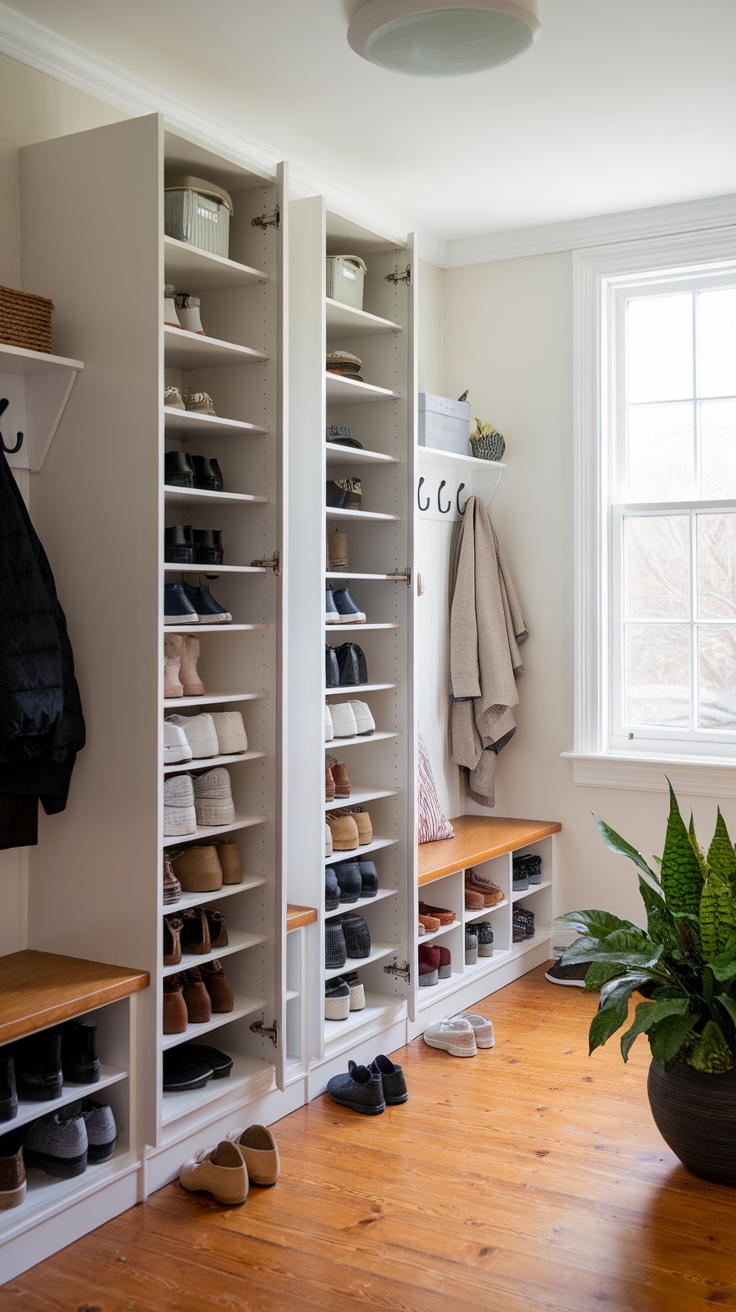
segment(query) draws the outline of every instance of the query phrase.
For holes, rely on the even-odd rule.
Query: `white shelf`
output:
[[[0,1241],[6,1242],[33,1226],[69,1208],[78,1201],[104,1188],[107,1183],[139,1169],[140,1161],[136,1154],[124,1146],[119,1146],[108,1160],[88,1165],[82,1174],[67,1179],[51,1176],[33,1166],[27,1169],[27,1193],[21,1206],[0,1212]]]
[[[228,929],[229,943],[224,946],[205,954],[184,953],[181,962],[175,966],[164,966],[161,974],[165,977],[189,970],[208,962],[218,960],[234,953],[250,949],[267,942],[267,935],[255,934],[240,930]],[[181,1043],[183,1036],[176,1036]]]
[[[420,946],[434,941],[434,940],[443,936],[458,928],[462,928],[462,921],[457,918],[448,925],[441,925],[438,930],[426,933],[418,937],[418,942]]]
[[[368,966],[385,957],[397,953],[398,949],[396,944],[386,943],[372,943],[369,957],[355,958],[348,957],[343,967],[325,970],[324,979],[330,980],[362,967]],[[343,908],[347,911],[352,910],[352,906]]]
[[[166,505],[187,507],[192,506],[212,506],[252,504],[268,504],[269,499],[266,495],[211,491],[201,489],[176,487],[165,485],[164,489]]]
[[[265,353],[249,347],[181,329],[164,325],[165,367],[186,370],[235,365],[247,363],[263,363],[270,357]]]
[[[401,626],[397,623],[353,623],[337,624],[326,622],[325,627],[327,633],[332,632],[342,632],[346,631],[363,632],[377,630],[398,630]]]
[[[173,283],[177,292],[199,293],[206,291],[248,286],[271,281],[267,273],[244,265],[169,236],[164,236],[165,279],[169,283]]]
[[[229,435],[258,436],[268,434],[269,428],[243,421],[217,416],[199,414],[195,412],[183,411],[176,407],[164,406],[165,428],[167,436],[171,436],[181,434],[185,436],[225,436]]]
[[[325,919],[333,918],[341,915],[348,911],[355,911],[365,907],[369,907],[384,899],[397,896],[397,889],[379,889],[375,897],[371,898],[361,897],[351,903],[341,901],[337,909],[325,911]],[[347,966],[344,966],[343,972],[347,970]],[[365,851],[365,849],[361,849],[361,853]]]
[[[338,518],[356,521],[382,522],[401,522],[401,516],[380,512],[326,507],[326,519]]]
[[[84,367],[81,361],[0,343],[0,396],[6,397],[9,403],[0,421],[6,445],[14,445],[18,431],[25,434],[19,452],[6,454],[10,467],[38,472],[42,466],[78,374]]]
[[[366,804],[384,798],[398,796],[399,789],[375,789],[364,787],[359,787],[352,786],[351,795],[347,798],[342,798],[329,802],[325,802],[325,811]]]
[[[540,892],[544,889],[551,886],[552,881],[548,880],[544,880],[539,884],[529,885],[528,889],[512,891],[511,896],[512,904]]]
[[[169,903],[161,907],[161,915],[176,915],[187,909],[197,907],[257,888],[265,886],[267,879],[260,877],[245,877],[239,884],[223,884],[219,889],[208,892],[183,892],[180,898],[174,903]]]
[[[266,758],[268,754],[264,751],[247,751],[242,753],[225,755],[203,758],[197,758],[186,762],[164,765],[164,774],[186,773],[199,770],[205,770],[222,765],[228,766]]]
[[[190,565],[178,563],[164,562],[164,570],[169,573],[196,574],[204,575],[211,577],[226,573],[237,574],[265,574],[265,569],[261,567],[238,565],[223,565],[215,566],[198,564]],[[214,624],[199,623],[198,631],[217,627],[219,622],[220,627],[224,627],[221,621]],[[175,627],[167,625],[166,628]]]
[[[162,1098],[162,1125],[168,1125],[220,1098],[241,1091],[244,1096],[243,1101],[266,1095],[275,1085],[275,1073],[273,1064],[264,1060],[231,1053],[234,1063],[229,1078],[208,1081],[204,1087],[179,1093],[164,1090]]]
[[[323,1025],[324,1038],[326,1047],[338,1051],[341,1045],[349,1046],[351,1033],[366,1025],[374,1027],[380,1022],[400,1019],[406,1012],[406,1002],[396,996],[366,991],[366,1005],[362,1010],[351,1011],[345,1020],[324,1020]],[[344,970],[353,969],[361,963],[355,963]]]
[[[349,571],[327,571],[324,577],[328,580],[340,580],[347,584],[351,581],[361,580],[366,581],[397,582],[406,582],[405,578],[398,579],[396,575],[383,573],[373,573]]]
[[[402,332],[402,326],[398,323],[344,304],[329,297],[325,297],[326,313],[326,341]]]
[[[232,823],[223,826],[199,827],[194,833],[174,836],[164,836],[163,845],[166,849],[173,846],[180,846],[187,843],[201,841],[208,838],[215,838],[245,828],[252,827],[266,823],[268,818],[264,815],[249,816],[245,815],[237,816]]]
[[[88,1097],[96,1098],[99,1092],[127,1078],[128,1074],[127,1070],[111,1066],[101,1065],[100,1079],[93,1084],[78,1084],[64,1080],[61,1097],[32,1103],[19,1097],[18,1113],[12,1120],[0,1122],[0,1133],[11,1133],[18,1127],[29,1123],[41,1117],[59,1110],[62,1107]]]
[[[370,402],[378,402],[398,399],[400,394],[390,389],[344,377],[325,371],[327,406],[332,406]]]
[[[186,707],[200,707],[212,704],[218,704],[265,699],[268,695],[267,690],[253,692],[243,692],[207,691],[199,696],[172,698],[167,698],[162,702],[165,710]],[[218,626],[202,626],[201,631],[210,630]]]
[[[361,693],[375,692],[398,689],[401,685],[398,683],[388,682],[386,683],[371,683],[351,685],[339,685],[338,687],[325,689],[325,697],[340,695],[344,695],[352,699],[358,698]]]
[[[465,923],[471,923],[483,919],[496,912],[500,909],[509,905],[509,900],[505,898],[493,906],[476,911],[465,911]]]
[[[363,859],[372,853],[388,847],[394,846],[400,841],[396,838],[374,837],[370,843],[359,847],[357,858],[354,852],[334,852],[329,856],[325,856],[325,865],[333,865],[340,862],[353,859]]]
[[[261,623],[253,624],[230,623],[222,624],[204,625],[198,624],[166,625],[165,632],[199,634],[203,632],[231,633],[236,632],[267,631],[269,625]]]
[[[235,994],[233,1010],[229,1012],[213,1013],[209,1022],[199,1024],[189,1023],[184,1033],[164,1035],[161,1045],[163,1051],[187,1042],[200,1042],[206,1040],[206,1036],[213,1031],[229,1023],[252,1013],[266,1008],[267,1002],[266,998],[251,997]]]
[[[395,739],[399,737],[398,733],[387,731],[380,731],[376,730],[371,734],[364,734],[353,737],[345,738],[334,738],[325,742],[325,750],[330,753],[334,749],[341,749],[373,742]]]
[[[336,466],[370,464],[397,464],[402,463],[398,458],[381,452],[345,446],[339,443],[334,443],[327,441],[325,445],[327,467]]]

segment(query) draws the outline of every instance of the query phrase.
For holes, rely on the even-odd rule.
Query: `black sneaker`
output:
[[[556,960],[545,973],[545,977],[550,983],[581,988],[585,988],[585,979],[590,963],[579,963],[563,966]]]

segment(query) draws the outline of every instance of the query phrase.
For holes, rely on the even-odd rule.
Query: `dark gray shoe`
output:
[[[81,1114],[86,1126],[88,1141],[88,1159],[89,1163],[105,1161],[113,1155],[117,1140],[117,1128],[111,1106],[86,1098],[81,1105]]]
[[[24,1158],[27,1166],[36,1166],[50,1175],[61,1178],[70,1178],[81,1174],[86,1170],[88,1158],[88,1139],[85,1121],[81,1114],[75,1115],[72,1108],[66,1108],[61,1111],[44,1116],[32,1124],[23,1144]]]
[[[408,1100],[409,1095],[401,1066],[395,1064],[383,1054],[376,1056],[371,1066],[371,1071],[380,1074],[385,1101],[387,1105],[398,1105]]]
[[[374,1115],[382,1113],[386,1107],[381,1075],[367,1067],[350,1060],[348,1064],[348,1073],[336,1075],[329,1080],[327,1086],[327,1093],[334,1102],[363,1114]]]

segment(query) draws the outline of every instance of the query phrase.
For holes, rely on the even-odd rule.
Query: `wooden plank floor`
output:
[[[596,1003],[578,990],[548,985],[540,968],[487,999],[478,1009],[493,1018],[497,1045],[468,1060],[455,1059],[416,1040],[395,1057],[405,1068],[411,1099],[375,1118],[359,1116],[321,1097],[275,1125],[283,1169],[275,1189],[252,1190],[243,1208],[223,1209],[205,1196],[189,1195],[176,1183],[0,1289],[0,1309],[27,1312],[134,1312],[151,1309],[160,1312],[281,1312],[291,1308],[341,1312],[357,1307],[400,1312],[593,1312],[690,1312],[736,1305],[736,1192],[689,1176],[665,1146],[651,1120],[645,1090],[648,1050],[640,1039],[626,1068],[614,1044],[587,1058],[587,1022]]]

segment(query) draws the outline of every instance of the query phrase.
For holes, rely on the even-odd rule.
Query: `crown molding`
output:
[[[230,124],[206,114],[110,61],[92,55],[85,48],[19,13],[0,1],[0,52],[129,116],[160,112],[169,128],[269,179],[275,177],[278,164],[289,155],[271,144],[233,129]],[[403,245],[413,223],[405,217],[370,200],[296,160],[289,160],[290,192],[295,197],[324,195],[329,208]],[[421,257],[442,266],[448,244],[431,231],[422,230],[417,233]]]
[[[450,268],[514,258],[560,252],[600,245],[611,244],[730,226],[736,223],[736,194],[722,196],[539,226],[473,237],[449,240],[443,267]]]

